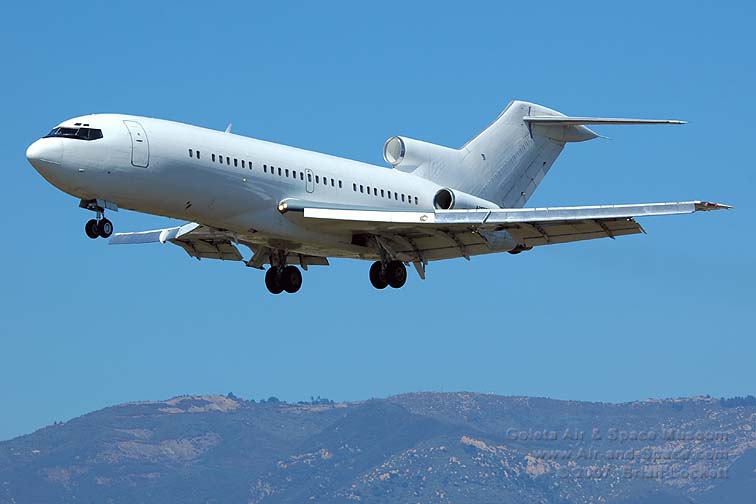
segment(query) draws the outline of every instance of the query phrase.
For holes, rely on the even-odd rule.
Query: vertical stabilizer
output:
[[[493,202],[502,207],[515,208],[524,206],[561,152],[566,142],[585,140],[596,137],[594,133],[581,126],[532,127],[524,118],[530,116],[562,116],[558,112],[535,104],[513,100],[494,122],[463,146],[464,157],[460,169],[456,174],[448,173],[457,180],[448,180],[451,186]]]

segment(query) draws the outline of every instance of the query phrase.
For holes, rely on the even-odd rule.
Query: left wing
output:
[[[299,211],[306,221],[329,223],[338,229],[377,234],[450,233],[459,234],[506,230],[521,246],[526,247],[632,234],[644,232],[641,226],[634,219],[638,217],[685,214],[694,212],[732,208],[726,205],[699,201],[617,205],[542,208],[443,210],[432,212],[368,210],[312,207],[303,202],[287,200],[278,207],[282,212]]]

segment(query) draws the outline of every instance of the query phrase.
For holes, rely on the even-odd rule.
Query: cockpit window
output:
[[[88,128],[82,127],[83,128],[56,127],[47,135],[44,137],[60,137],[87,140],[94,140],[104,138],[101,129]]]

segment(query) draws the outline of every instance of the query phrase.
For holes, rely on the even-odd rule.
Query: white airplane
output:
[[[407,277],[405,264],[412,263],[423,280],[430,261],[502,252],[517,254],[537,246],[645,232],[634,217],[681,214],[732,207],[699,201],[622,205],[545,208],[523,208],[566,144],[599,137],[585,125],[632,124],[684,124],[684,121],[572,117],[533,103],[513,100],[491,124],[458,150],[400,136],[389,137],[384,146],[384,157],[392,169],[231,134],[230,126],[223,132],[159,119],[115,114],[96,114],[65,120],[28,148],[26,158],[49,183],[81,200],[79,206],[95,212],[97,217],[86,222],[85,231],[90,238],[110,238],[114,226],[105,216],[106,210],[126,209],[190,221],[182,226],[132,233],[115,233],[109,244],[168,242],[181,246],[191,257],[241,261],[255,269],[269,265],[264,280],[270,293],[297,292],[303,283],[300,268],[329,264],[328,257],[374,260],[368,275],[374,288],[403,287]],[[241,243],[253,251],[246,261],[236,246]]]

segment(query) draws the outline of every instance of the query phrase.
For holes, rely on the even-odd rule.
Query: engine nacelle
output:
[[[384,157],[385,161],[394,167],[403,171],[412,171],[421,166],[435,164],[442,166],[449,163],[456,163],[461,162],[462,155],[460,151],[446,147],[422,141],[400,136],[392,136],[384,143]]]
[[[438,191],[434,197],[433,202],[434,208],[442,210],[459,209],[477,209],[482,208],[491,209],[500,208],[496,204],[487,200],[460,191],[444,188]]]

